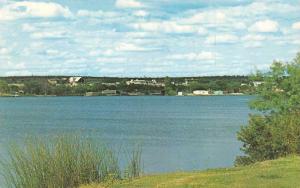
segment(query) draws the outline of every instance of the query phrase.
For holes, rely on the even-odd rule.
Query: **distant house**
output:
[[[177,96],[178,95],[179,96],[183,96],[183,92],[178,92]]]
[[[282,89],[275,88],[275,92],[284,92],[284,90]]]
[[[146,94],[142,92],[137,92],[139,91],[135,92],[128,92],[128,96],[143,96]]]
[[[184,83],[181,84],[184,86],[188,86],[189,84],[188,80],[186,78]]]
[[[220,90],[218,91],[214,91],[213,94],[216,95],[224,95],[224,92]]]
[[[57,85],[70,83],[70,80],[67,78],[51,78],[47,80],[50,85],[54,85],[55,87]]]
[[[160,87],[164,87],[165,85],[165,84],[161,82],[157,82],[155,79],[151,79],[153,80],[147,82],[148,85],[153,86]]]
[[[137,85],[147,85],[147,81],[146,80],[142,80],[136,79],[135,80],[131,79],[130,81],[126,81],[126,85],[132,85],[130,84]]]
[[[102,85],[111,86],[116,86],[120,84],[120,82],[115,82],[113,83],[102,83]]]
[[[100,92],[86,92],[85,96],[101,96],[102,93]]]
[[[69,82],[71,86],[75,86],[79,83],[84,83],[84,79],[81,77],[70,77],[69,80]]]
[[[156,79],[148,80],[132,79],[128,81],[126,81],[126,85],[147,85],[160,87],[164,87],[165,85],[164,83],[160,83],[155,80]]]
[[[254,87],[258,87],[260,85],[264,83],[261,81],[254,81],[253,83]]]
[[[117,95],[117,91],[115,90],[103,90],[102,93],[102,95],[106,95],[110,96]]]
[[[25,84],[19,84],[16,83],[12,84],[8,84],[9,87],[11,87],[24,88],[25,86]]]
[[[229,95],[244,95],[244,93],[229,93]]]
[[[209,91],[205,90],[195,90],[194,92],[193,90],[193,95],[209,95]]]
[[[56,79],[48,79],[48,83],[52,85],[57,85],[58,84],[58,80]]]

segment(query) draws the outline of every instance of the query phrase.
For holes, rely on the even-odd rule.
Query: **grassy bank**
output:
[[[255,187],[272,188],[283,187],[290,188],[299,187],[300,171],[300,156],[291,156],[286,158],[282,158],[277,160],[267,161],[254,164],[249,166],[241,167],[218,169],[209,170],[198,172],[182,172],[166,174],[147,176],[130,181],[122,181],[114,184],[110,187],[119,188],[147,188],[153,187],[176,188],[196,187],[215,188],[250,188]],[[106,186],[100,185],[92,185],[88,186],[83,186],[80,188],[101,188]]]
[[[40,138],[41,137],[28,138],[23,144],[12,144],[8,149],[9,155],[7,159],[0,159],[0,175],[2,175],[6,183],[5,187],[18,188],[69,188],[78,187],[83,184],[98,183],[113,181],[124,179],[129,179],[137,177],[141,174],[141,149],[133,150],[130,154],[126,169],[122,170],[119,165],[119,161],[114,151],[100,144],[99,141],[74,135],[60,135],[52,138],[48,137]]]

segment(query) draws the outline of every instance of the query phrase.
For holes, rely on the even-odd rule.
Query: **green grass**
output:
[[[152,175],[146,176],[129,181],[120,181],[108,186],[115,188],[146,188],[150,187],[176,188],[202,187],[207,188],[277,188],[295,188],[300,187],[300,156],[289,156],[291,157],[282,158],[275,160],[266,161],[247,166],[230,168],[215,169],[197,172],[180,172],[165,174]],[[105,185],[95,185],[83,186],[81,188],[97,188],[108,187]]]
[[[83,184],[107,182],[120,179],[124,176],[120,169],[118,161],[113,151],[89,139],[73,135],[61,135],[54,138],[33,138],[29,139],[23,144],[12,144],[9,150],[9,156],[7,160],[2,159],[0,162],[2,167],[0,171],[6,182],[6,187],[19,188],[69,188],[78,187]],[[126,176],[131,177],[137,177],[141,173],[140,169],[140,150],[134,150],[128,164]]]

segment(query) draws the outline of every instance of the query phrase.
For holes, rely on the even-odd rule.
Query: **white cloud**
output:
[[[262,35],[253,34],[249,34],[243,37],[242,38],[243,41],[262,41],[266,39],[266,37]]]
[[[119,15],[117,12],[105,11],[98,10],[98,11],[81,10],[80,10],[77,13],[78,16],[81,17],[93,17],[106,18],[110,18],[119,16]]]
[[[96,59],[96,62],[99,63],[122,63],[126,61],[128,59],[121,57],[108,57],[110,58],[106,57],[100,57]]]
[[[10,51],[8,48],[0,48],[0,53],[1,55],[5,55],[11,52]]]
[[[254,19],[266,17],[264,16],[269,15],[277,15],[281,14],[284,16],[287,14],[297,14],[300,10],[298,5],[298,7],[288,3],[282,3],[274,1],[262,2],[254,1],[253,3],[245,5],[233,6],[219,6],[215,8],[211,9],[207,9],[203,8],[186,12],[183,17],[178,17],[179,23],[188,24],[200,24],[205,27],[214,27],[221,31],[244,30],[251,22],[253,23]],[[264,28],[259,30],[265,31]]]
[[[295,22],[297,23],[293,23],[292,28],[296,30],[300,30],[300,22]]]
[[[140,8],[145,6],[140,2],[135,0],[117,0],[115,4],[117,6],[115,7],[122,8]]]
[[[62,52],[57,50],[52,49],[48,49],[44,52],[49,56],[58,56],[62,55]]]
[[[201,35],[206,35],[208,33],[207,29],[203,27],[199,27],[197,31],[198,34]]]
[[[300,45],[300,39],[299,38],[294,40],[290,43],[297,45]]]
[[[225,13],[220,10],[216,11],[212,11],[208,10],[210,11],[199,12],[201,13],[196,13],[190,17],[188,18],[182,19],[183,23],[189,24],[204,23],[216,23],[216,24],[220,23],[224,23],[226,21],[226,17]]]
[[[180,54],[176,54],[168,56],[167,59],[175,60],[179,60],[194,61],[202,61],[200,60],[206,61],[213,60],[217,58],[217,54],[212,52],[202,51],[204,52],[196,53],[192,53]]]
[[[246,48],[257,48],[262,47],[262,42],[258,41],[249,41],[245,43],[244,46]]]
[[[210,28],[214,27],[215,28],[219,30],[242,30],[246,28],[247,27],[243,20],[240,20],[238,16],[236,11],[234,11],[234,8],[217,8],[219,9],[211,10],[200,10],[192,13],[188,13],[184,18],[178,18],[176,22],[189,25],[200,26]]]
[[[133,12],[133,15],[136,16],[141,17],[145,17],[149,15],[150,14],[146,11],[142,10],[140,10]]]
[[[67,32],[63,31],[45,31],[41,32],[37,32],[30,34],[31,38],[38,39],[59,39],[66,38],[68,37]]]
[[[152,33],[148,32],[127,32],[125,36],[129,38],[144,38],[151,37],[154,35]]]
[[[235,22],[233,25],[234,28],[237,29],[245,29],[247,27],[245,23],[243,22]]]
[[[92,56],[112,56],[114,54],[114,50],[110,49],[106,50],[93,50],[89,52],[89,55]]]
[[[0,71],[1,69],[3,70],[7,69],[9,71],[5,71],[4,74],[6,76],[25,75],[30,75],[26,69],[26,67],[24,63],[18,63],[12,62],[8,60],[9,61],[2,61],[0,65]]]
[[[68,8],[56,3],[47,2],[40,2],[20,1],[22,2],[17,2],[8,4],[0,9],[0,20],[13,20],[21,18],[25,18],[36,17],[42,18],[61,17],[71,17],[72,15],[71,11]]]
[[[128,43],[121,43],[117,45],[116,50],[119,51],[146,51],[146,49],[142,47],[138,46],[134,44]]]
[[[189,25],[181,25],[174,21],[164,21],[162,22],[143,22],[132,24],[132,27],[138,30],[142,30],[152,32],[156,32],[175,33],[192,33],[197,32],[200,34],[206,33],[206,32],[205,28],[199,26]]]
[[[212,35],[208,36],[205,42],[209,44],[220,43],[233,43],[237,42],[239,38],[237,36],[229,34],[220,34],[218,35]]]
[[[265,14],[270,12],[283,13],[290,13],[294,11],[297,11],[298,8],[297,7],[287,3],[282,3],[274,1],[271,1],[267,2],[254,2],[247,7],[249,12],[250,11],[251,11],[256,14]]]
[[[2,39],[0,34],[0,45],[3,45],[5,42],[3,38]]]
[[[263,21],[258,21],[253,24],[248,30],[252,32],[277,32],[279,30],[279,26],[278,22],[271,20],[261,20]]]
[[[36,28],[30,24],[26,23],[25,23],[23,24],[22,25],[22,30],[26,32],[32,32],[36,30]]]

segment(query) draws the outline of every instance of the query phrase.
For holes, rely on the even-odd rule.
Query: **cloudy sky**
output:
[[[287,61],[293,58],[300,49],[300,0],[294,0],[133,0],[84,0],[22,1],[0,0],[0,76],[17,75],[72,75],[105,76],[189,76],[249,74],[257,69],[266,69],[274,59]]]

